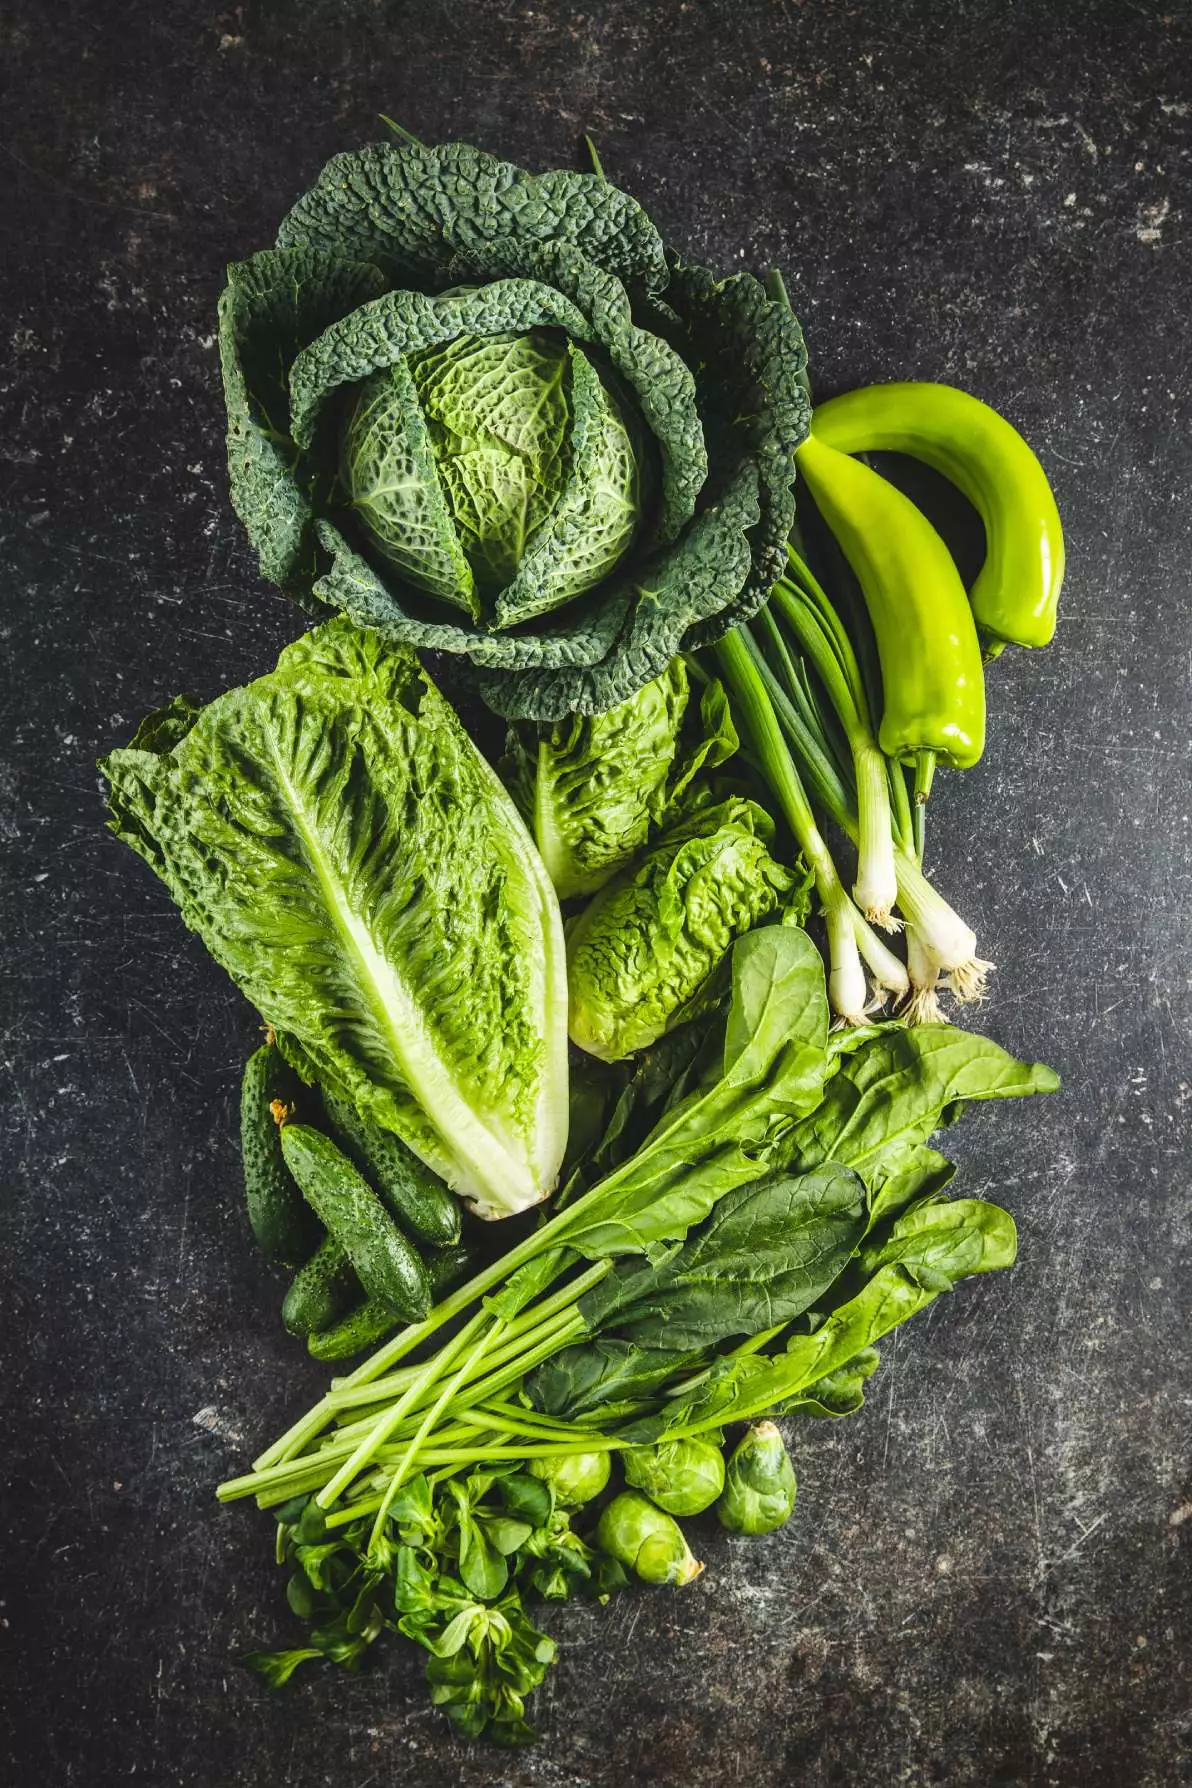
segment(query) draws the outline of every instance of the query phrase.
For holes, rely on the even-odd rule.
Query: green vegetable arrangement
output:
[[[610,1474],[599,1458],[620,1457],[624,1484],[592,1525],[568,1515],[566,1542],[588,1566],[552,1578],[552,1595],[588,1589],[594,1551],[653,1583],[684,1584],[700,1569],[675,1519],[712,1507],[731,1532],[769,1532],[793,1506],[793,1475],[765,1423],[724,1462],[719,1449],[727,1426],[777,1414],[844,1415],[862,1405],[864,1381],[878,1365],[875,1343],[964,1278],[1013,1263],[1015,1226],[994,1204],[944,1196],[953,1169],[927,1140],[967,1102],[1053,1090],[1051,1071],[1019,1063],[986,1039],[945,1026],[876,1025],[865,1035],[831,1031],[820,957],[799,928],[774,925],[750,932],[734,945],[729,1005],[694,1025],[689,1075],[668,1075],[677,1058],[671,1037],[658,1046],[667,1063],[644,1058],[612,1107],[604,1133],[551,1218],[342,1379],[220,1496],[252,1497],[288,1522],[308,1520],[350,1548],[352,1597],[367,1584],[368,1616],[346,1656],[343,1629],[317,1608],[308,1646],[255,1660],[270,1675],[313,1656],[351,1663],[389,1625],[427,1646],[432,1695],[468,1733],[485,1727],[502,1740],[524,1737],[524,1695],[542,1673],[495,1674],[485,1649],[458,1652],[451,1694],[439,1694],[439,1627],[416,1632],[401,1614],[404,1576],[417,1568],[453,1588],[469,1559],[465,1585],[515,1633],[534,1633],[525,1604],[541,1593],[537,1545],[500,1527],[489,1544],[431,1526],[420,1540],[404,1533],[407,1497],[476,1495],[475,1484],[530,1470],[565,1509],[602,1494]]]
[[[111,829],[146,860],[259,1015],[266,1034],[244,1069],[240,1117],[248,1227],[267,1262],[288,1272],[281,1321],[320,1361],[350,1362],[317,1402],[218,1494],[270,1510],[302,1645],[245,1657],[274,1687],[309,1660],[356,1668],[386,1632],[422,1648],[431,1700],[464,1736],[517,1745],[533,1737],[526,1704],[557,1656],[539,1605],[693,1580],[703,1569],[682,1522],[703,1517],[713,1577],[724,1536],[768,1536],[793,1516],[798,1420],[855,1413],[886,1336],[964,1280],[1014,1263],[1016,1227],[996,1203],[950,1195],[955,1168],[931,1143],[971,1103],[1055,1091],[1058,1077],[945,1020],[940,993],[973,1002],[988,980],[975,935],[923,873],[924,813],[938,763],[962,771],[980,758],[986,727],[985,667],[1007,643],[1047,644],[1063,575],[1063,532],[1041,467],[1007,422],[961,391],[904,382],[809,405],[803,340],[778,275],[717,280],[667,251],[640,206],[596,174],[530,174],[466,146],[408,143],[337,156],[284,220],[276,246],[230,269],[219,317],[232,496],[269,578],[323,617],[267,674],[203,707],[180,695],[105,759]],[[916,455],[954,481],[985,521],[987,559],[969,591],[929,519],[862,457],[884,449]],[[418,656],[432,647],[501,715],[505,742],[460,718]],[[811,551],[794,518],[796,464],[835,547]],[[857,849],[851,886],[837,866],[838,836]],[[828,966],[804,926],[822,917]],[[906,961],[879,935],[906,927]]]
[[[336,608],[392,642],[451,652],[469,665],[486,699],[503,713],[551,719],[603,710],[664,671],[679,650],[706,643],[758,608],[778,575],[793,516],[793,453],[808,431],[804,344],[793,315],[747,273],[721,280],[670,255],[640,205],[596,174],[531,174],[464,144],[424,147],[406,140],[336,156],[282,223],[275,246],[231,267],[219,314],[232,497],[268,578],[304,601]]]

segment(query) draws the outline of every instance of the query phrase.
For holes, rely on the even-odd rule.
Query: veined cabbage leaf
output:
[[[335,1081],[366,1116],[397,1134],[483,1216],[498,1217],[534,1205],[554,1187],[567,1136],[566,975],[561,919],[554,890],[512,801],[412,652],[337,619],[284,650],[274,672],[199,709],[181,699],[143,725],[129,749],[115,751],[100,765],[111,786],[111,826],[166,882],[188,923],[278,1034],[306,1077]]]

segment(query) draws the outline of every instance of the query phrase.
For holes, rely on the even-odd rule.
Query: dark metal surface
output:
[[[1169,1788],[1190,1778],[1188,1389],[1190,751],[1192,472],[1186,308],[1192,284],[1192,27],[1184,5],[758,3],[479,4],[97,5],[10,0],[0,13],[0,525],[3,1144],[3,1727],[16,1781],[66,1785],[442,1785],[947,1784],[949,1788]],[[180,686],[206,696],[267,668],[301,619],[260,583],[226,499],[212,321],[223,261],[259,247],[328,154],[374,136],[383,110],[427,139],[464,137],[537,167],[572,161],[582,129],[683,250],[724,269],[781,264],[806,325],[820,393],[879,377],[951,378],[1003,408],[1038,446],[1055,480],[1072,550],[1061,629],[1047,655],[1006,654],[991,675],[992,739],[984,764],[935,798],[931,859],[1001,969],[982,1024],[1065,1074],[1063,1099],[972,1116],[955,1138],[966,1186],[1008,1202],[1022,1229],[1017,1271],[961,1290],[891,1344],[860,1416],[799,1431],[797,1518],[768,1543],[700,1535],[708,1569],[695,1587],[552,1616],[563,1659],[539,1705],[542,1745],[516,1758],[462,1749],[427,1708],[417,1656],[398,1648],[358,1680],[322,1674],[272,1700],[231,1661],[237,1647],[288,1633],[266,1517],[215,1508],[211,1486],[253,1452],[321,1381],[277,1324],[278,1287],[253,1255],[240,1207],[233,1099],[254,1020],[145,870],[105,833],[93,760]]]

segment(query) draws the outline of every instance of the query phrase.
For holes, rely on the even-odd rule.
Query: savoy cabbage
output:
[[[757,609],[780,572],[794,509],[794,453],[808,429],[804,344],[795,317],[746,273],[720,280],[672,255],[637,202],[597,176],[558,171],[536,176],[466,145],[377,145],[335,157],[282,223],[276,246],[230,268],[219,311],[232,496],[267,577],[316,610],[324,603],[397,643],[454,653],[492,706],[508,716],[547,719],[608,709],[664,670],[677,651],[707,644]]]

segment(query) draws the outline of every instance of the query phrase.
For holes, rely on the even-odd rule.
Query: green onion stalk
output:
[[[879,752],[884,771],[870,755],[873,734],[862,676],[843,629],[799,555],[791,549],[793,578],[778,585],[756,626],[764,647],[745,624],[712,648],[736,706],[752,757],[813,871],[828,934],[830,996],[837,1015],[854,1024],[864,1009],[862,960],[879,988],[900,997],[902,1013],[910,1023],[945,1022],[938,991],[945,986],[962,1002],[981,999],[992,965],[978,957],[976,936],[926,877],[916,851],[914,820],[903,772]],[[857,898],[879,914],[894,882],[894,897],[906,925],[908,962],[905,967],[885,945],[846,892],[815,820],[812,802],[858,846]],[[826,712],[805,670],[809,658],[829,704]],[[782,626],[802,649],[796,657]]]
[[[803,559],[791,547],[787,550],[794,576],[777,584],[759,620],[773,647],[775,664],[792,700],[804,689],[813,706],[814,697],[789,651],[779,623],[783,621],[820,681],[847,741],[856,792],[859,834],[857,876],[852,895],[866,919],[888,930],[900,928],[890,914],[897,896],[888,762],[877,742],[861,671],[850,640],[828,598]]]
[[[899,995],[910,989],[906,969],[874,933],[844,887],[828,847],[820,831],[796,764],[786,745],[767,686],[772,674],[747,627],[739,627],[716,644],[714,653],[739,716],[783,816],[813,876],[827,934],[829,958],[828,992],[832,1009],[844,1024],[861,1025],[871,1007],[862,958],[880,987]]]

